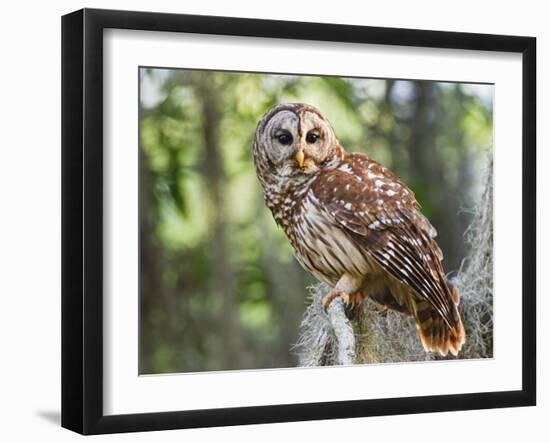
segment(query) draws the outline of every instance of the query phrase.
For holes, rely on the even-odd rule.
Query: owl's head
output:
[[[306,177],[332,165],[343,156],[343,151],[339,144],[331,125],[318,109],[310,105],[299,103],[291,103],[278,105],[267,112],[260,121],[256,131],[254,149],[254,157],[260,179],[266,179],[265,175],[273,174],[279,178],[288,177]]]

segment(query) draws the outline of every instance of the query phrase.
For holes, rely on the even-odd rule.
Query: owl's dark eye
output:
[[[319,135],[313,132],[311,132],[306,135],[306,139],[307,143],[314,143],[319,139]]]
[[[284,145],[289,145],[292,141],[293,140],[292,136],[288,133],[282,133],[277,136],[278,142]]]

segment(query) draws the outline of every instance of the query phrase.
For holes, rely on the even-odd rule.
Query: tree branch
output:
[[[345,313],[343,301],[340,297],[336,297],[330,304],[327,310],[328,316],[336,339],[337,351],[336,362],[340,365],[350,365],[354,363],[355,355],[355,338],[353,328]]]
[[[338,296],[333,300],[325,312],[322,306],[322,299],[331,289],[326,285],[320,284],[309,288],[311,302],[303,317],[300,327],[299,339],[293,349],[297,351],[300,366],[352,365],[355,361],[356,351],[356,342],[353,326],[346,316],[342,300]]]

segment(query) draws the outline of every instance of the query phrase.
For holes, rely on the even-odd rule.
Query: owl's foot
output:
[[[356,318],[364,300],[363,296],[360,292],[356,292],[351,294],[347,294],[346,292],[334,289],[322,299],[322,305],[326,313],[329,306],[335,298],[340,297],[344,304],[344,308],[346,316],[349,320]]]
[[[341,291],[333,289],[328,294],[323,297],[322,302],[322,306],[325,311],[326,312],[329,306],[336,297],[337,299],[339,296],[346,305],[348,300],[349,302],[349,295],[343,291]]]
[[[359,292],[355,292],[349,296],[349,301],[345,304],[344,309],[345,307],[345,313],[348,319],[352,320],[358,317],[361,311],[363,304],[364,300],[364,296]]]

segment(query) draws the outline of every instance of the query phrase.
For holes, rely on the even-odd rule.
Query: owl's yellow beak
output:
[[[305,160],[305,156],[303,150],[303,148],[299,147],[297,152],[295,158],[300,168],[302,168]]]

